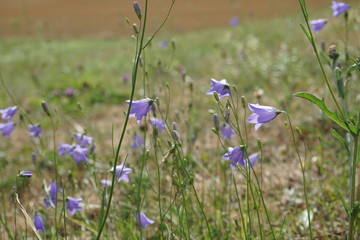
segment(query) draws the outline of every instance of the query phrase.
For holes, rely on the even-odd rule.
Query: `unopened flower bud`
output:
[[[49,111],[47,103],[44,101],[43,102],[42,100],[41,105],[45,113],[49,116],[51,116],[50,111]]]
[[[213,120],[214,124],[216,130],[219,130],[220,126],[220,119],[218,114],[214,114],[213,116]]]
[[[218,102],[219,102],[219,98],[218,93],[214,91],[214,94],[213,92],[215,100]]]
[[[243,108],[246,109],[247,107],[246,100],[244,96],[242,96],[241,99]]]
[[[336,50],[336,45],[332,44],[331,46],[330,44],[329,51],[329,58],[334,60],[338,60],[336,59],[340,56],[339,55]]]
[[[36,154],[34,151],[32,154],[32,161],[35,165],[36,164],[37,158]]]
[[[176,142],[180,143],[180,137],[179,133],[175,130],[172,131],[172,136],[173,138]]]
[[[229,123],[230,117],[230,109],[228,108],[226,108],[224,118],[227,123]]]
[[[171,40],[171,45],[174,50],[176,49],[176,45],[175,40]]]
[[[134,6],[134,10],[138,18],[141,20],[142,16],[142,13],[139,3],[135,1],[133,5]]]
[[[136,24],[134,23],[132,26],[135,33],[137,36],[139,34],[139,30]]]
[[[172,130],[177,130],[177,126],[176,122],[172,122],[171,126]]]

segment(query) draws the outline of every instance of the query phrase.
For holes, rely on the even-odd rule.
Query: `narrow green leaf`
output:
[[[295,93],[294,96],[306,99],[313,103],[321,109],[326,116],[327,116],[341,127],[345,129],[347,131],[349,131],[354,134],[357,134],[358,130],[351,122],[346,122],[340,119],[337,113],[331,111],[327,108],[323,99],[321,100],[319,99],[315,96],[309,93],[301,92],[297,93]]]
[[[301,27],[308,40],[311,42],[311,38],[309,33],[308,32],[302,24],[300,24]]]
[[[334,187],[335,192],[337,193],[339,197],[341,202],[342,202],[343,207],[344,207],[346,212],[347,212],[348,215],[350,215],[350,211],[349,207],[346,203],[344,198],[340,192],[337,187]]]
[[[343,137],[334,129],[331,129],[331,132],[332,136],[336,138],[346,149],[349,154],[350,152],[350,151],[347,143]]]

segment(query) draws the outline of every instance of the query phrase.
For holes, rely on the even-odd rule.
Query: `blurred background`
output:
[[[131,23],[137,21],[132,5],[133,0],[0,0],[0,37],[19,36],[69,38],[106,38],[129,35],[133,32],[124,19],[129,18]],[[178,32],[191,31],[237,24],[250,21],[259,21],[270,18],[281,17],[299,13],[298,0],[227,0],[223,1],[217,0],[177,0],[170,18],[165,27],[165,31],[172,32]],[[171,4],[171,0],[151,0],[149,8],[150,16],[149,30],[152,30],[162,22]],[[331,5],[331,0],[309,0],[308,7],[313,10],[327,8]],[[140,0],[139,2],[144,8],[144,1]]]

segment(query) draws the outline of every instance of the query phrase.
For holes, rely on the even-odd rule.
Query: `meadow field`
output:
[[[360,235],[360,176],[357,172],[359,157],[358,145],[360,132],[360,3],[349,0],[350,8],[333,17],[332,1],[309,1],[306,11],[303,0],[287,6],[278,1],[274,6],[280,6],[278,14],[268,12],[265,6],[271,6],[270,1],[254,5],[239,13],[232,0],[213,20],[193,18],[199,12],[217,13],[215,4],[197,5],[192,1],[185,1],[192,13],[181,15],[187,8],[177,9],[178,1],[173,1],[173,8],[163,29],[157,31],[172,4],[157,10],[154,2],[147,7],[145,0],[133,5],[132,1],[120,15],[115,9],[115,4],[106,8],[116,13],[114,18],[94,17],[86,29],[79,30],[84,19],[70,18],[76,24],[66,29],[66,23],[50,25],[49,31],[38,28],[40,20],[14,22],[14,10],[1,15],[0,34],[0,121],[0,239],[358,239]],[[328,19],[325,27],[316,33],[312,25],[307,26],[307,20]],[[101,27],[122,17],[121,28],[115,25],[103,31]],[[21,2],[31,9],[32,4],[50,4],[40,0]],[[89,2],[84,11],[96,12]],[[8,1],[9,9],[20,3]],[[123,20],[126,16],[130,19],[128,24]]]

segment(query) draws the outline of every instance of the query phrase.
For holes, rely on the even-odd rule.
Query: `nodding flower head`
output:
[[[245,166],[244,156],[244,152],[242,148],[241,147],[237,147],[235,148],[229,147],[228,150],[228,152],[223,155],[222,158],[225,160],[229,160],[231,169],[232,168],[235,168],[239,163],[241,166]]]
[[[67,197],[66,205],[66,209],[70,211],[70,215],[74,215],[76,212],[77,211],[81,211],[83,209],[80,205],[80,202],[82,202],[82,198],[76,199],[77,198]]]
[[[317,33],[319,33],[325,26],[327,22],[327,20],[325,19],[319,19],[315,20],[309,21],[309,23],[311,26],[313,31]]]
[[[77,162],[82,161],[87,162],[88,160],[86,153],[89,151],[87,148],[84,148],[79,145],[76,145],[69,154],[74,159],[75,163],[79,163]]]
[[[87,145],[91,145],[93,140],[93,138],[85,135],[83,134],[78,133],[76,134],[75,135],[75,139],[78,144],[82,147],[86,147]]]
[[[44,224],[42,218],[39,214],[35,214],[34,219],[34,225],[37,231],[40,232],[45,232]]]
[[[162,131],[165,127],[165,122],[163,120],[155,118],[152,118],[151,117],[150,122],[152,126],[152,127],[156,127],[158,131],[158,133],[161,133]]]
[[[131,144],[132,149],[136,149],[140,148],[144,146],[144,142],[140,135],[136,134],[135,134],[133,138],[133,140]]]
[[[2,114],[2,119],[9,121],[10,121],[15,114],[17,110],[17,106],[13,106],[9,107],[5,109],[0,109],[0,114]]]
[[[261,126],[261,125],[270,121],[274,119],[277,115],[281,113],[282,112],[273,107],[260,105],[258,104],[248,104],[249,109],[254,113],[248,118],[248,122],[253,123],[255,123],[255,130],[258,130]]]
[[[154,221],[148,218],[144,213],[140,212],[140,214],[138,213],[136,213],[136,220],[138,224],[143,228],[141,229],[145,229],[148,225],[150,225],[154,224]]]
[[[35,139],[39,137],[39,136],[43,134],[42,130],[39,124],[35,124],[33,125],[29,125],[29,131],[28,135],[33,137]]]
[[[345,3],[341,2],[332,1],[332,5],[331,8],[333,11],[333,17],[337,17],[348,10],[350,7],[350,5]]]
[[[137,121],[138,124],[140,124],[143,117],[146,117],[148,112],[151,110],[151,107],[154,102],[154,100],[147,98],[136,101],[133,101],[132,104],[130,112],[130,117],[135,117]],[[127,100],[126,103],[129,104],[130,104],[130,100]]]
[[[124,163],[119,164],[121,165],[116,166],[115,171],[116,171],[115,176],[118,182],[123,181],[127,183],[129,182],[129,179],[127,175],[131,173],[132,171],[132,169],[131,168],[127,168]],[[113,169],[111,169],[110,172],[113,172]]]
[[[226,82],[228,81],[224,79],[220,81],[218,81],[214,79],[210,79],[210,82],[212,86],[212,88],[207,91],[206,94],[209,95],[213,95],[215,91],[217,93],[220,99],[226,96],[230,96],[230,85]]]
[[[232,135],[236,133],[235,132],[231,127],[229,124],[224,124],[222,128],[221,129],[222,138],[225,140],[226,139],[230,140],[232,139]]]
[[[13,122],[10,121],[6,123],[0,123],[0,131],[2,131],[2,136],[7,137],[9,137],[11,133],[14,129],[15,125]]]

